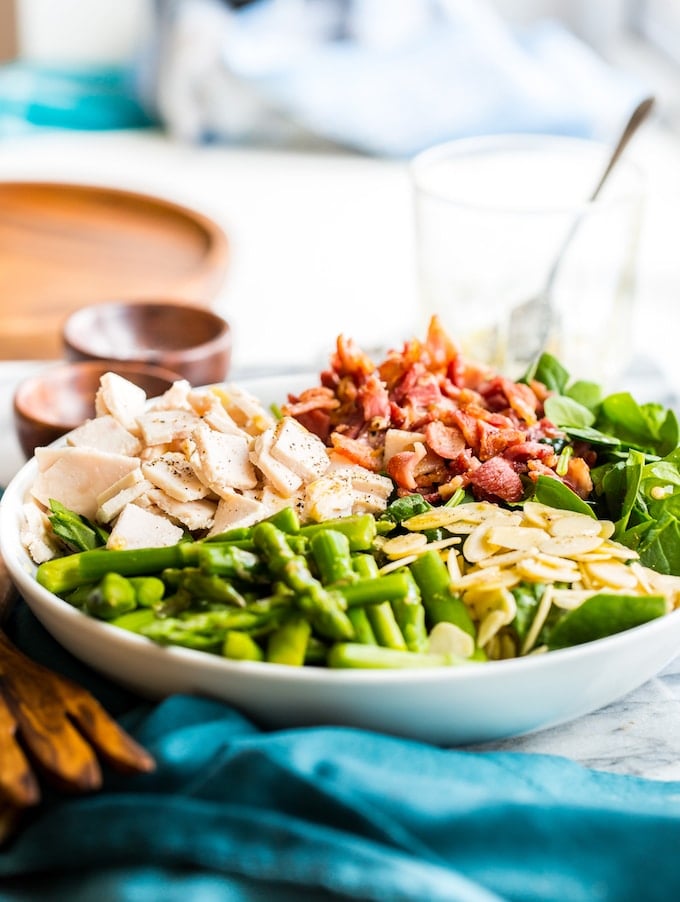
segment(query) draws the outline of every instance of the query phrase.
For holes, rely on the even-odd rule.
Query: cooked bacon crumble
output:
[[[568,437],[544,416],[543,403],[550,393],[546,386],[534,380],[529,384],[514,382],[483,365],[463,358],[435,315],[430,322],[425,340],[408,340],[400,350],[390,350],[383,361],[376,365],[353,340],[339,335],[329,368],[321,373],[319,385],[289,397],[281,412],[298,420],[342,456],[373,471],[387,473],[396,484],[398,494],[420,493],[433,503],[444,501],[459,487],[469,487],[477,499],[499,502],[518,502],[526,492],[524,481],[547,475],[562,480],[584,499],[593,488],[589,469],[593,459],[587,446],[576,446],[563,476],[555,472],[560,457],[554,446]],[[393,430],[408,434],[399,441]]]

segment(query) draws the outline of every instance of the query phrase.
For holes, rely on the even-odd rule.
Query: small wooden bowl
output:
[[[167,301],[131,301],[97,304],[81,308],[70,315],[63,324],[62,337],[66,357],[71,360],[115,360],[141,362],[161,366],[179,373],[193,385],[203,385],[222,381],[228,373],[231,357],[231,331],[227,322],[215,313],[197,306]]]
[[[179,374],[156,366],[115,361],[81,361],[50,366],[38,374],[22,381],[16,389],[13,400],[13,411],[15,427],[19,443],[26,457],[30,458],[36,448],[50,443],[95,415],[95,397],[102,375],[107,372],[115,372],[144,389],[148,397],[155,397],[165,392],[176,381],[182,378]]]

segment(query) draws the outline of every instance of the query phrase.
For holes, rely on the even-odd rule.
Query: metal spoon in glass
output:
[[[534,356],[543,350],[554,325],[554,311],[552,301],[553,288],[565,253],[579,226],[581,217],[577,217],[568,231],[553,261],[541,293],[517,306],[511,313],[508,328],[508,345],[515,360],[529,363]],[[631,139],[651,112],[655,102],[654,97],[647,97],[636,105],[628,119],[600,177],[587,202],[592,203],[597,199],[607,180]]]

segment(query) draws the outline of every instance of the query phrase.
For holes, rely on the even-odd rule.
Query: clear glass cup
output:
[[[555,353],[574,376],[610,384],[626,365],[635,292],[636,260],[644,190],[642,172],[627,160],[620,161],[595,201],[588,201],[604,169],[611,147],[583,139],[537,135],[502,135],[458,140],[428,149],[412,160],[411,172],[414,191],[417,257],[424,323],[437,312],[452,338],[467,356],[493,365],[512,378],[519,377],[543,348]]]

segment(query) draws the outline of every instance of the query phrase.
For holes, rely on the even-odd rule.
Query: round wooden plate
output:
[[[62,356],[60,329],[67,315],[82,305],[121,299],[177,299],[207,307],[219,291],[226,273],[228,254],[227,239],[221,228],[204,215],[160,198],[108,187],[58,183],[0,182],[0,359],[49,359]]]

